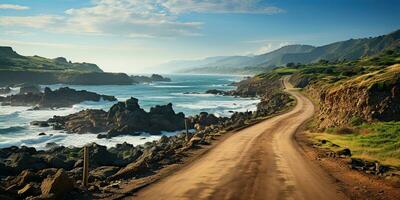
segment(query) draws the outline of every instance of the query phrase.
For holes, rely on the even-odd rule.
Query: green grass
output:
[[[377,123],[360,125],[353,128],[354,133],[346,134],[338,134],[338,129],[331,129],[324,133],[320,133],[312,134],[311,137],[316,141],[325,140],[330,141],[322,146],[333,150],[337,150],[337,147],[332,147],[331,143],[339,145],[342,148],[348,148],[352,151],[353,157],[369,160],[375,160],[387,165],[400,167],[400,122],[379,122]]]
[[[299,71],[299,69],[284,67],[280,68],[277,68],[273,70],[275,72],[279,74],[283,74],[283,75],[287,74],[291,74]]]

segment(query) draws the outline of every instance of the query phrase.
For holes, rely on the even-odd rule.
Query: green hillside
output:
[[[38,56],[24,56],[20,55],[14,51],[11,47],[0,46],[0,70],[15,71],[29,71],[52,72],[103,72],[96,64],[86,63],[73,63],[69,61],[62,57],[59,57],[54,59],[50,59]]]

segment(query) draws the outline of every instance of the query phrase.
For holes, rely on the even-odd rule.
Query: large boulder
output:
[[[43,169],[47,167],[47,163],[42,159],[34,156],[26,152],[18,152],[10,155],[4,162],[6,166],[13,168],[16,173],[18,173],[22,171],[22,170],[29,169],[38,170]]]
[[[3,87],[5,88],[0,88],[0,94],[7,94],[11,92],[11,88],[9,87]]]
[[[42,195],[48,195],[53,194],[57,197],[61,197],[73,190],[74,186],[73,184],[73,180],[64,172],[65,171],[61,169],[57,171],[57,172],[53,177],[49,177],[43,180],[41,187]]]
[[[97,179],[104,180],[109,177],[113,175],[117,172],[118,172],[120,168],[119,167],[111,166],[102,166],[90,171],[90,175]]]
[[[30,93],[35,94],[39,94],[41,93],[41,89],[40,86],[36,85],[24,85],[20,87],[20,91],[19,94],[26,94]]]
[[[65,116],[55,116],[47,121],[51,123],[54,129],[64,129],[72,133],[77,133],[81,134],[86,133],[95,133],[104,132],[109,129],[106,120],[107,112],[101,110],[87,109],[76,113]]]
[[[88,145],[89,150],[90,160],[89,162],[91,166],[91,167],[108,166],[114,165],[114,162],[118,159],[116,155],[108,151],[106,146],[99,145],[95,143],[92,143],[89,147]]]
[[[107,117],[107,122],[112,128],[105,137],[112,137],[125,134],[134,135],[140,134],[142,132],[148,132],[152,134],[160,134],[161,131],[173,131],[180,130],[184,129],[184,114],[180,113],[176,114],[173,109],[171,103],[165,105],[152,107],[148,113],[141,108],[140,107],[136,98],[131,98],[124,102],[120,102],[112,106],[109,111]]]

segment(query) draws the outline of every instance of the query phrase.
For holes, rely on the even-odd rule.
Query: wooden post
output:
[[[189,130],[187,120],[185,117],[185,127],[186,133],[188,136]]]
[[[84,146],[84,155],[83,172],[83,178],[82,183],[84,187],[87,187],[88,183],[89,169],[89,148],[88,146]]]
[[[189,130],[187,120],[187,118],[185,118],[185,123],[186,137],[186,138],[184,139],[189,140]]]

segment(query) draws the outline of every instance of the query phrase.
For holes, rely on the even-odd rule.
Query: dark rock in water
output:
[[[204,93],[208,94],[221,95],[228,95],[229,93],[225,91],[221,90],[213,89],[209,90],[208,90]]]
[[[27,92],[29,93],[21,93],[16,95],[12,95],[5,97],[2,101],[2,105],[21,106],[36,106],[31,110],[36,110],[42,108],[50,108],[69,107],[75,104],[85,101],[98,101],[102,100],[109,101],[116,101],[116,98],[112,96],[102,95],[92,92],[84,91],[86,90],[78,91],[67,87],[61,88],[53,91],[47,87],[44,89],[44,93],[39,92],[37,93]]]
[[[6,87],[4,88],[0,88],[0,94],[7,94],[11,92],[11,88],[10,87]]]
[[[152,74],[150,78],[154,81],[169,82],[171,82],[171,79],[169,78],[167,78],[157,74]]]
[[[106,132],[109,128],[106,122],[107,111],[99,110],[95,110],[87,109],[74,114],[72,114],[65,116],[55,116],[47,121],[52,125],[54,130],[60,130],[64,129],[70,132],[82,134],[83,133],[93,133]]]
[[[53,194],[57,197],[62,197],[69,192],[73,190],[73,180],[64,172],[65,171],[61,169],[57,171],[57,173],[52,177],[51,177],[44,179],[41,185],[41,190],[43,195],[46,195]]]
[[[46,133],[42,132],[37,135],[42,136],[46,135]]]
[[[30,125],[42,127],[49,127],[50,126],[48,122],[46,121],[34,121],[30,122]]]
[[[157,74],[152,74],[150,77],[146,76],[131,76],[132,81],[136,82],[137,83],[144,83],[161,82],[171,82],[171,79],[169,78],[167,78]]]
[[[24,94],[20,94],[12,95],[6,97],[2,99],[2,105],[19,106],[35,106],[38,104],[41,99],[41,95],[39,94],[28,93]]]
[[[19,94],[26,94],[30,93],[35,94],[39,94],[41,93],[41,89],[40,86],[36,85],[23,85],[20,87],[20,91]]]
[[[40,107],[39,106],[35,106],[32,108],[27,110],[30,111],[35,111],[40,110]]]
[[[198,92],[185,92],[182,94],[201,94]]]
[[[68,107],[81,102],[86,101],[99,101],[102,99],[106,101],[116,101],[116,98],[112,96],[102,95],[93,92],[89,92],[85,90],[79,91],[66,87],[64,88],[60,88],[57,90],[51,91],[51,89],[46,87],[42,98],[39,104],[42,107]]]

